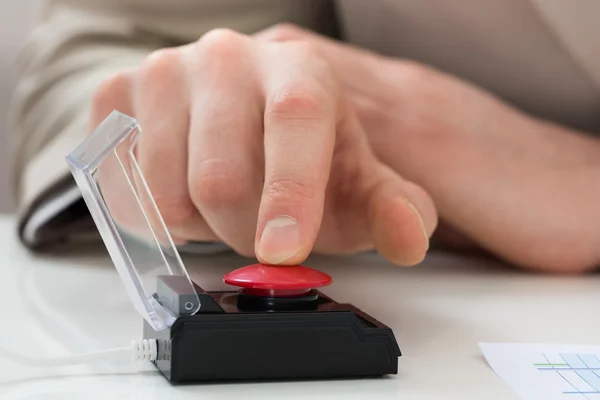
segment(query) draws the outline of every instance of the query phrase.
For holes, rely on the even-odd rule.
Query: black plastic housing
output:
[[[144,329],[144,339],[158,339],[159,354],[155,365],[171,383],[191,383],[225,381],[353,378],[374,377],[397,373],[399,357],[401,353],[391,329],[349,304],[339,304],[316,290],[311,293],[311,299],[316,299],[309,308],[304,301],[299,310],[289,310],[289,298],[283,311],[270,311],[260,302],[250,301],[237,291],[207,292],[196,286],[201,304],[200,310],[194,315],[179,317],[170,329],[158,332],[145,322]],[[172,300],[173,296],[186,296],[177,290],[177,285],[169,282],[158,287],[157,299],[164,304],[184,304],[184,300]],[[271,299],[264,304],[276,303],[278,299]]]

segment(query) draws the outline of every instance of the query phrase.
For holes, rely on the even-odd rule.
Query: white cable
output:
[[[73,365],[87,364],[92,362],[105,361],[125,358],[129,358],[133,361],[156,361],[158,352],[157,341],[153,339],[143,339],[145,340],[132,341],[130,346],[80,354],[63,357],[40,359],[24,356],[4,348],[0,348],[0,357],[7,358],[14,362],[25,365],[39,367],[55,367]]]

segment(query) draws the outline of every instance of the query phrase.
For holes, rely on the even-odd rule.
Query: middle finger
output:
[[[191,85],[191,113],[189,142],[188,183],[192,200],[212,230],[238,253],[247,256],[254,256],[253,246],[260,196],[262,153],[262,119],[261,108],[254,82],[252,68],[243,62],[247,52],[248,39],[232,32],[214,31],[204,38],[195,46],[189,49],[191,58],[189,74],[195,77]]]

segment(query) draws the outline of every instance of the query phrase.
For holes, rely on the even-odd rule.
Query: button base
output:
[[[249,294],[247,289],[239,290],[237,301],[237,307],[243,311],[294,311],[317,310],[319,303],[319,297],[316,290],[310,290],[300,295],[291,296],[269,297],[258,295]]]

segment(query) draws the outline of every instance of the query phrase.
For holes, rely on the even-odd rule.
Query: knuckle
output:
[[[131,87],[132,78],[129,72],[122,71],[101,82],[96,88],[92,96],[91,103],[91,113],[89,122],[91,130],[92,129],[115,110],[126,113],[128,112],[130,107],[129,100],[129,94]]]
[[[280,23],[275,25],[270,29],[268,33],[268,37],[272,40],[277,41],[282,41],[293,40],[298,39],[303,37],[303,30],[296,25],[291,23]]]
[[[229,59],[239,53],[240,48],[244,41],[244,36],[230,29],[224,28],[219,28],[210,31],[201,37],[196,47],[202,56],[212,59]]]
[[[199,208],[206,207],[215,211],[240,207],[247,203],[246,181],[228,161],[211,159],[197,164],[193,173],[193,177],[190,183],[190,195],[194,204]]]
[[[313,200],[318,196],[319,192],[318,188],[314,185],[307,182],[307,180],[299,179],[276,179],[266,183],[263,195],[265,200],[269,202],[301,203],[307,200]]]
[[[97,87],[94,93],[92,101],[95,108],[103,108],[115,104],[120,98],[124,88],[129,87],[130,81],[130,74],[126,72],[119,72],[101,82]]]
[[[293,119],[320,120],[324,119],[332,110],[328,100],[328,97],[324,90],[312,85],[299,83],[301,84],[296,84],[290,85],[276,93],[267,101],[266,110],[266,114],[279,119]]]
[[[144,61],[140,69],[139,78],[142,85],[147,84],[153,84],[172,81],[179,74],[180,54],[178,50],[174,49],[161,49],[150,54]]]

